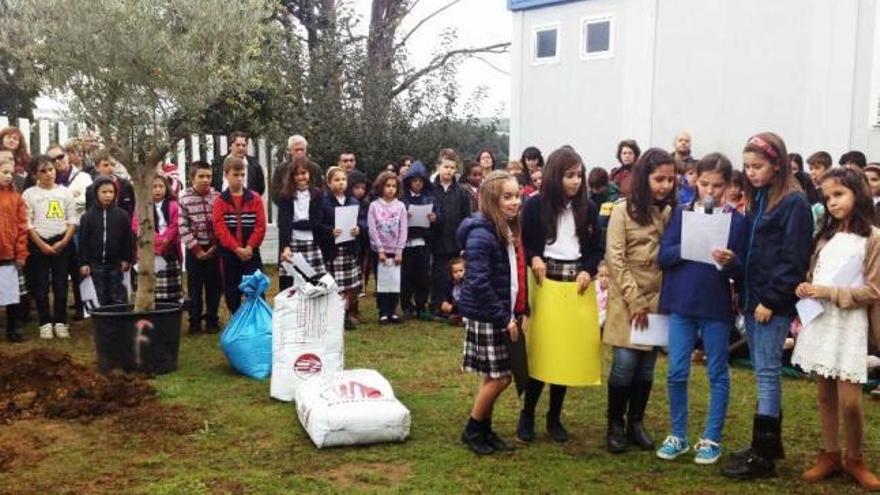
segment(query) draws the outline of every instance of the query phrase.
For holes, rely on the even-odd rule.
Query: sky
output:
[[[512,33],[512,15],[507,9],[507,0],[461,0],[460,2],[433,18],[420,28],[407,43],[412,62],[418,66],[428,61],[438,47],[438,36],[445,29],[451,27],[457,29],[459,47],[482,46],[511,41]],[[499,116],[508,118],[510,111],[510,54],[488,55],[487,60],[500,71],[479,60],[471,59],[463,62],[459,69],[459,82],[465,100],[480,86],[486,86],[488,96],[480,106],[479,115],[486,117]],[[446,4],[449,0],[421,0],[397,33],[405,33],[421,19]],[[363,25],[367,26],[369,22],[371,0],[352,0],[355,10],[363,16]]]

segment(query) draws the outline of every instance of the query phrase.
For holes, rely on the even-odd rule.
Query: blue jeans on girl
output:
[[[649,383],[653,382],[654,376],[654,371],[657,355],[657,348],[647,351],[615,346],[613,349],[613,357],[611,370],[609,376],[609,385],[614,386],[628,386],[636,382],[642,382]]]
[[[757,385],[758,405],[757,415],[779,418],[780,414],[782,395],[780,374],[782,365],[783,346],[790,329],[792,318],[788,316],[774,316],[766,323],[758,323],[752,314],[745,316],[746,334],[750,355],[755,372]]]
[[[688,381],[691,365],[691,358],[698,335],[702,338],[704,349],[707,359],[707,371],[710,384],[710,400],[707,420],[702,438],[720,443],[729,399],[730,383],[728,369],[728,350],[731,322],[720,320],[693,318],[674,313],[670,317],[670,327],[668,351],[668,394],[673,435],[681,439],[687,439],[688,419]]]

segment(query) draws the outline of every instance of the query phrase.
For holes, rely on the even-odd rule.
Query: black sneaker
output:
[[[24,339],[21,333],[17,331],[8,331],[7,334],[7,340],[12,343],[20,343],[24,341]]]
[[[491,445],[487,442],[484,434],[481,432],[468,433],[466,429],[462,434],[461,441],[473,452],[478,455],[488,455],[494,453],[495,451]]]
[[[392,324],[401,324],[402,322],[401,318],[395,314],[394,314],[389,317],[389,322]]]
[[[495,432],[490,430],[486,435],[485,439],[487,444],[496,452],[508,452],[514,450],[514,449],[506,444]]]
[[[546,428],[547,426],[547,432],[552,440],[558,443],[564,443],[569,441],[569,435],[567,431],[558,419],[552,420],[548,418]]]

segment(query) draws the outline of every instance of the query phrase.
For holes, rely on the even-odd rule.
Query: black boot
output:
[[[20,343],[24,341],[22,334],[18,330],[14,329],[7,329],[6,336],[7,340],[12,343]]]
[[[626,433],[629,442],[643,450],[654,450],[655,446],[654,440],[651,436],[645,429],[643,423],[644,415],[650,396],[653,382],[635,382],[630,390],[629,407],[627,418],[627,424]]]
[[[629,393],[630,386],[614,386],[609,384],[608,389],[608,428],[606,438],[607,450],[612,453],[622,453],[627,450],[628,444],[625,428],[624,416],[626,412],[628,404],[630,392]]]
[[[506,452],[514,450],[510,447],[496,434],[492,428],[492,422],[491,418],[480,422],[485,436],[486,442],[492,449],[495,452]]]
[[[785,457],[781,431],[783,418],[781,410],[778,422],[774,425],[776,436],[773,445],[768,445],[768,453],[773,460],[779,460]],[[752,442],[747,448],[731,453],[731,459],[744,459],[750,455],[756,444],[758,436],[758,420],[759,416],[755,414],[753,421],[753,425]]]
[[[476,420],[469,416],[468,422],[461,436],[461,441],[473,452],[478,455],[485,455],[492,454],[494,451],[487,441],[482,422]]]
[[[552,384],[550,388],[550,406],[546,418],[546,426],[549,436],[555,441],[559,443],[566,443],[569,439],[569,435],[567,431],[561,423],[561,412],[567,388],[566,386]]]
[[[534,411],[528,413],[525,409],[521,410],[517,426],[515,439],[519,442],[524,443],[531,443],[534,439],[535,435],[534,428]]]
[[[24,341],[24,338],[17,328],[17,319],[16,317],[19,310],[18,305],[9,305],[6,310],[7,324],[6,336],[8,341],[12,343],[19,343]]]
[[[754,422],[753,441],[752,446],[747,453],[732,458],[722,470],[724,476],[735,479],[744,480],[772,477],[776,475],[775,468],[772,455],[780,443],[778,436],[779,426],[779,419],[767,416],[755,415]]]

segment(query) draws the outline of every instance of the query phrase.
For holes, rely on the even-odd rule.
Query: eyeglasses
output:
[[[57,161],[56,162],[64,159],[66,155],[65,154],[62,154],[55,156],[49,158],[53,161]]]

